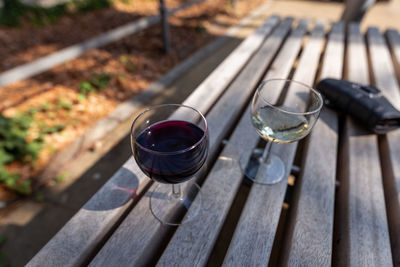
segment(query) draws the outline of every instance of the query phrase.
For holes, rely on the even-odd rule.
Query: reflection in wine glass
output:
[[[200,187],[193,182],[181,187],[180,184],[191,179],[204,164],[208,153],[208,129],[205,117],[198,111],[192,107],[176,104],[165,104],[152,107],[141,113],[133,122],[131,129],[131,142],[132,150],[135,160],[142,171],[152,180],[158,182],[150,197],[150,209],[154,216],[164,224],[173,225],[178,225],[191,220],[197,215],[201,207],[200,194]],[[179,216],[173,216],[181,212],[186,213],[184,221],[180,221]],[[197,197],[196,203],[193,201]]]
[[[319,116],[323,103],[322,97],[317,91],[305,84],[291,80],[279,79],[271,79],[262,82],[255,93],[252,101],[251,110],[251,118],[253,126],[258,134],[268,142],[263,154],[258,159],[259,165],[262,175],[248,168],[245,171],[246,176],[257,183],[266,184],[274,184],[280,182],[285,176],[285,166],[282,160],[277,155],[270,153],[272,142],[277,143],[289,143],[297,141],[307,136],[313,127]],[[278,102],[273,92],[282,90],[283,94],[281,98],[285,98],[282,104]]]

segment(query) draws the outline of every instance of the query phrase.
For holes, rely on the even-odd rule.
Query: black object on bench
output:
[[[377,134],[383,134],[400,127],[400,112],[392,106],[392,104],[382,95],[380,90],[370,85],[363,85],[344,80],[342,80],[327,78],[319,82],[316,87],[321,93],[325,99],[325,104],[334,109],[345,113],[353,117],[367,128]]]

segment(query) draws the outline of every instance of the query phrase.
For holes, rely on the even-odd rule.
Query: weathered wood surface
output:
[[[327,266],[331,265],[332,251],[333,221],[336,172],[336,159],[338,140],[338,122],[336,113],[326,108],[321,111],[320,117],[311,134],[307,151],[307,156],[302,167],[302,172],[295,186],[300,189],[293,203],[297,203],[296,212],[297,216],[293,216],[293,232],[288,241],[288,249],[284,251],[288,254],[287,264],[291,266]],[[320,78],[341,78],[344,52],[344,28],[342,23],[337,23],[332,26],[328,39],[322,65],[322,72]],[[319,56],[323,43],[323,33],[322,29],[315,38],[311,38],[310,43],[304,53],[313,53],[309,56],[304,56],[304,61],[299,64],[299,70],[308,71],[310,67],[314,68],[318,64]],[[296,77],[303,78],[308,85],[313,83],[312,77],[308,77],[300,72],[296,72]]]
[[[96,250],[98,245],[112,228],[118,220],[129,207],[134,199],[143,191],[148,182],[148,178],[144,175],[140,175],[140,170],[132,157],[124,165],[77,213],[39,252],[26,266],[74,266],[84,264],[88,257]]]
[[[224,262],[224,266],[248,266],[267,265],[268,263],[279,219],[283,201],[287,185],[287,178],[275,185],[267,185],[253,184],[233,237]],[[307,28],[307,20],[302,20],[295,31],[291,35],[279,53],[265,79],[276,77],[284,78],[288,76],[291,69],[301,47],[303,37]],[[272,145],[271,151],[279,155],[285,164],[287,176],[290,171],[297,145],[296,143],[281,145]],[[315,65],[315,69],[310,68],[307,75],[315,75],[317,68]],[[276,90],[272,99],[279,99],[280,91]]]
[[[232,77],[238,74],[250,58],[261,45],[267,34],[271,32],[279,20],[279,17],[273,16],[253,34],[244,40],[239,47],[234,50],[231,55],[218,66],[213,73],[209,75],[206,79],[185,102],[188,105],[196,107],[200,110],[209,109],[214,103],[218,96],[222,94],[232,80]]]
[[[238,160],[249,155],[260,139],[252,127],[246,106],[261,78],[265,79],[290,77],[312,86],[321,67],[318,80],[329,77],[341,79],[343,73],[347,79],[363,83],[374,82],[394,104],[400,104],[400,93],[392,62],[400,59],[394,54],[399,44],[393,33],[386,33],[393,53],[392,59],[383,37],[377,29],[370,29],[367,34],[369,61],[364,37],[356,24],[350,25],[345,58],[345,32],[343,23],[334,23],[325,43],[325,26],[318,22],[308,35],[308,20],[300,20],[294,28],[292,17],[282,21],[276,16],[271,18],[228,57],[196,90],[183,104],[199,108],[208,118],[210,138],[210,154],[205,167],[193,180],[203,181],[203,211],[195,221],[175,228],[162,225],[149,211],[148,196],[153,187],[131,158],[109,181],[31,262],[29,266],[68,266],[75,265],[106,266],[201,266],[210,265],[210,258],[223,228],[228,224],[227,217],[243,178]],[[271,263],[287,266],[348,266],[391,266],[399,263],[400,209],[400,163],[400,131],[394,131],[378,139],[376,135],[365,134],[364,130],[351,120],[346,118],[340,150],[338,139],[338,118],[334,111],[323,108],[320,118],[296,159],[301,159],[300,174],[296,180],[287,216],[281,216],[282,207],[288,186],[286,180],[274,185],[252,184],[224,260],[223,266],[266,266]],[[288,177],[296,154],[297,143],[278,145],[274,143],[271,150],[283,159]],[[340,177],[343,182],[335,193],[335,180],[337,172],[346,177]],[[348,152],[348,163],[344,167],[340,152]],[[229,136],[231,141],[219,152],[221,142]],[[284,101],[285,105],[294,101],[289,94]],[[287,226],[277,235],[278,224]],[[277,90],[272,93],[277,100],[281,92]],[[347,171],[337,169],[337,158],[340,166]],[[271,251],[280,253],[271,258]],[[173,210],[167,210],[169,214],[176,215]],[[369,63],[372,73],[369,78]]]
[[[29,263],[30,266],[50,266],[58,265],[69,266],[82,264],[96,250],[99,243],[110,231],[112,227],[143,191],[148,185],[150,181],[140,170],[135,161],[131,158],[102,188],[57,234]],[[242,64],[231,66],[239,71],[250,57],[260,46],[262,41],[273,29],[280,19],[276,15],[269,19],[252,35],[247,38],[256,43],[251,43],[244,41],[224,62],[232,62],[229,58],[235,58],[240,57]],[[228,84],[219,82],[219,77],[224,77],[231,80],[235,77],[236,73],[231,71],[227,64],[224,68],[218,68],[211,74],[217,81],[213,84],[209,78],[201,84],[193,94],[203,97],[213,85],[212,89],[222,92]],[[215,94],[210,94],[205,98],[209,101],[208,105],[197,107],[205,114],[211,106],[211,103],[215,102],[219,95]],[[193,102],[197,102],[195,97],[189,97],[183,104],[194,106]],[[122,190],[130,194],[123,194],[116,200],[115,195]],[[75,235],[70,235],[72,231]],[[207,86],[203,85],[206,82]]]
[[[398,82],[397,82],[390,54],[385,40],[382,35],[377,28],[369,27],[367,33],[367,37],[371,60],[374,78],[376,86],[381,89],[384,95],[388,97],[393,105],[400,111],[400,94]]]
[[[389,46],[392,54],[394,67],[396,68],[397,74],[396,72],[398,79],[400,76],[400,35],[397,30],[392,29],[388,29],[390,30],[387,30],[385,35],[386,35]]]
[[[351,120],[347,120],[349,144],[349,169],[348,198],[349,226],[348,261],[351,265],[358,266],[372,265],[377,266],[390,266],[392,261],[390,246],[389,233],[387,225],[385,203],[382,181],[382,177],[379,162],[379,155],[376,136],[367,132],[357,125]],[[349,24],[348,51],[348,76],[350,80],[364,84],[369,84],[367,54],[362,34],[361,34],[359,24]]]
[[[258,139],[249,119],[249,109],[243,116],[226,148],[223,152],[207,179],[202,188],[203,196],[203,203],[204,211],[196,221],[185,225],[180,226],[163,254],[158,264],[160,266],[168,266],[172,265],[181,266],[202,266],[206,264],[220,230],[241,182],[243,176],[239,165],[238,158],[246,158],[250,157],[251,149],[256,146]],[[281,24],[264,43],[260,49],[254,56],[247,66],[229,88],[227,93],[223,95],[220,101],[228,103],[233,100],[237,104],[237,99],[250,99],[259,80],[272,60],[290,29],[293,19],[289,18],[282,22]],[[217,121],[221,121],[221,115],[226,114],[222,109],[218,113],[214,113],[218,118],[208,118]],[[230,158],[234,159],[233,167]],[[188,246],[181,245],[190,242]],[[231,100],[225,100],[228,96]],[[232,108],[228,106],[224,108]]]
[[[386,146],[384,149],[389,153],[381,156],[384,169],[383,173],[387,175],[384,177],[387,206],[388,216],[389,214],[390,235],[392,250],[393,262],[397,267],[400,263],[400,175],[400,130],[394,130],[381,138],[385,140]],[[367,32],[367,37],[374,78],[375,84],[385,95],[396,108],[400,110],[400,90],[389,51],[385,40],[377,28],[369,28]],[[399,49],[399,43],[390,42],[395,51]],[[395,53],[393,58],[398,66],[399,63],[399,57]]]
[[[283,46],[281,51],[285,51],[279,53],[274,61],[273,65],[268,72],[264,79],[265,80],[276,78],[281,78],[288,75],[290,71],[293,66],[293,62],[298,54],[302,41],[302,39],[307,30],[307,26],[310,20],[303,19],[298,22],[298,24],[296,28],[285,42]]]
[[[148,252],[155,249],[155,243],[163,238],[162,232],[168,229],[159,223],[151,214],[149,209],[148,202],[142,200],[137,205],[95,258],[91,264],[93,266],[122,264],[145,265],[152,260],[145,257],[152,254]],[[218,144],[220,144],[232,125],[241,108],[245,104],[246,99],[243,95],[243,84],[235,90],[228,90],[216,104],[207,116],[208,126],[209,124],[210,147],[209,156],[207,161],[209,165],[218,149]],[[197,107],[195,103],[206,103],[202,90],[209,89],[213,83],[209,78],[204,82],[207,86],[200,85],[193,94],[197,97],[189,97],[183,104]],[[223,72],[221,76],[215,75],[214,91],[221,90],[221,86],[225,86],[233,80],[234,75],[230,76],[230,81],[226,80],[225,83],[220,83]],[[279,34],[283,39],[282,31],[287,31],[293,19],[286,19],[279,30]],[[257,38],[261,38],[261,43],[256,47],[260,47],[265,36],[271,32],[273,27],[269,25],[268,30],[263,33],[263,38],[260,31],[256,32]],[[222,69],[219,67],[215,70],[220,73],[225,71],[230,72],[230,69]],[[270,20],[276,23],[277,18],[273,16]],[[121,240],[124,244],[124,250],[119,245]],[[250,63],[251,70],[255,71],[254,67]],[[231,66],[231,68],[237,68],[236,64]],[[209,107],[214,100],[205,106]],[[260,60],[257,64],[263,64]],[[250,74],[244,74],[247,78]],[[267,30],[264,26],[262,29]],[[276,46],[280,46],[277,42]],[[227,66],[221,63],[221,65]]]
[[[257,146],[258,138],[257,134],[251,130],[251,122],[247,116],[243,116],[236,129],[228,145],[221,154],[202,188],[202,196],[203,200],[202,205],[203,211],[196,220],[190,223],[180,226],[165,250],[157,265],[158,266],[203,266],[206,264],[214,245],[243,177],[239,163],[237,161],[237,156],[249,157],[251,153],[251,147]]]
[[[398,130],[388,134],[386,137],[382,137],[384,146],[381,150],[385,150],[382,160],[383,165],[382,168],[387,171],[384,175],[384,182],[387,208],[389,215],[389,226],[391,238],[392,251],[393,261],[395,266],[400,266],[400,247],[400,163],[400,139],[400,131]],[[395,30],[388,30],[386,34],[391,51],[392,52],[393,64],[397,71],[396,74],[399,82],[400,74],[400,34]],[[384,78],[376,76],[376,80],[380,80]]]
[[[388,228],[386,217],[386,213],[381,171],[379,161],[379,155],[376,136],[367,132],[353,121],[348,119],[346,125],[348,129],[349,161],[348,204],[348,255],[347,260],[351,265],[358,266],[390,266],[392,261]],[[363,38],[358,24],[349,24],[348,49],[348,75],[349,80],[365,84],[369,84],[368,65],[366,50]]]

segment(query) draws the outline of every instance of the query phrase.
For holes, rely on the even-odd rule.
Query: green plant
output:
[[[55,182],[58,183],[65,181],[66,177],[67,179],[68,173],[66,172],[64,172],[60,174],[56,177],[54,179]]]
[[[2,153],[9,156],[3,158],[7,159],[4,163],[10,162],[12,160],[20,160],[24,162],[29,162],[37,160],[41,145],[43,141],[38,138],[29,142],[27,140],[28,134],[28,130],[30,127],[33,120],[32,116],[25,114],[21,114],[18,116],[11,118],[7,118],[0,114],[0,147],[3,151]]]
[[[135,64],[125,55],[121,55],[119,59],[121,63],[123,63],[125,65],[125,69],[129,72],[134,72],[136,68]]]
[[[30,107],[27,113],[28,113],[28,115],[32,116],[32,117],[40,111],[39,109],[34,107]]]
[[[9,265],[9,263],[7,258],[5,254],[4,253],[0,251],[0,267],[8,267]]]
[[[83,13],[93,10],[97,9],[106,8],[110,6],[112,2],[112,0],[74,0],[73,2],[74,6],[78,12]]]
[[[80,101],[80,102],[85,100],[86,99],[86,95],[81,93],[80,92],[77,96],[77,100]]]
[[[31,190],[30,180],[20,181],[20,175],[16,173],[11,173],[4,167],[9,163],[16,160],[21,162],[34,164],[38,157],[39,153],[43,146],[43,139],[41,136],[29,142],[27,141],[29,129],[33,120],[32,116],[28,114],[22,114],[12,118],[8,118],[0,114],[0,182],[4,184],[8,187],[22,194],[29,194]]]
[[[121,63],[126,64],[129,60],[129,58],[125,55],[121,55],[119,59]]]
[[[49,126],[47,125],[42,128],[41,131],[42,134],[50,134],[62,131],[64,128],[65,130],[66,125],[64,124],[57,124],[59,125]]]
[[[79,84],[79,93],[85,95],[86,95],[91,92],[94,92],[95,90],[94,86],[88,81],[84,81]]]
[[[62,97],[61,96],[58,100],[57,105],[56,103],[56,108],[61,109],[71,110],[73,105],[72,104],[71,102],[66,99]]]
[[[51,111],[47,113],[47,117],[51,119],[55,119],[56,117],[56,113],[53,111]]]
[[[53,7],[45,8],[33,5],[30,5],[23,3],[19,0],[4,0],[3,12],[0,15],[0,24],[11,27],[19,26],[22,18],[36,25],[45,25],[49,23],[54,22],[58,18],[67,13],[66,4],[59,4]]]
[[[91,78],[90,83],[94,86],[99,89],[103,89],[106,88],[108,84],[111,79],[111,75],[107,73],[103,72],[102,73],[96,74],[94,74]]]
[[[196,27],[196,31],[200,33],[206,32],[207,30],[206,26],[205,26],[202,24],[198,24]]]
[[[3,3],[3,10],[0,17],[0,24],[11,27],[16,26],[20,24],[19,18],[24,14],[23,8],[24,9],[23,5],[20,1],[8,0],[4,0]]]
[[[27,10],[28,12],[28,19],[30,16],[30,22],[36,25],[40,26],[49,24],[55,22],[59,17],[63,16],[67,13],[66,4],[59,4],[53,7],[46,8],[34,6],[28,6]]]
[[[5,243],[6,239],[6,237],[2,235],[0,235],[0,247]]]
[[[39,202],[43,202],[45,199],[45,198],[44,194],[40,192],[36,192],[34,196],[35,201]]]
[[[42,7],[35,5],[31,5],[21,2],[21,0],[3,0],[3,10],[0,14],[0,24],[10,27],[20,26],[22,19],[38,26],[46,25],[55,21],[69,12],[69,10],[75,10],[81,13],[84,13],[92,10],[109,7],[114,0],[75,0],[70,3],[66,3],[58,4],[52,7]]]
[[[22,113],[17,116],[9,118],[4,116],[0,112],[0,183],[11,189],[21,194],[27,194],[31,193],[31,184],[30,180],[22,180],[20,174],[7,171],[7,165],[14,161],[18,161],[25,164],[29,164],[33,167],[35,164],[40,152],[44,146],[44,135],[51,134],[62,131],[67,126],[64,124],[48,125],[46,122],[33,119],[38,112],[46,112],[49,117],[56,116],[55,110],[60,108],[67,109],[71,108],[71,104],[66,99],[60,98],[57,104],[53,105],[47,102],[37,107],[30,107],[26,113]],[[34,125],[38,131],[38,137],[33,139],[29,137],[29,129]]]
[[[111,74],[110,74],[103,72],[102,73],[94,74],[91,76],[90,80],[86,81],[82,81],[79,85],[79,93],[84,96],[90,93],[106,88],[112,77]],[[83,100],[82,96],[77,95],[79,100]]]
[[[39,106],[39,111],[47,111],[51,108],[51,104],[48,102],[46,102],[42,104]]]

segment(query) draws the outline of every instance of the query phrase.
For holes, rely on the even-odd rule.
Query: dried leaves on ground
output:
[[[169,18],[172,51],[168,56],[163,53],[162,33],[160,25],[154,25],[140,32],[103,47],[91,50],[78,58],[67,62],[39,75],[10,85],[0,90],[0,110],[2,115],[9,118],[30,113],[32,120],[28,140],[33,140],[41,135],[43,142],[38,158],[34,163],[28,164],[20,161],[7,164],[6,169],[19,175],[18,184],[34,179],[45,167],[55,152],[61,149],[82,134],[98,120],[106,116],[119,104],[146,89],[150,83],[160,78],[172,68],[224,32],[264,1],[260,0],[246,1],[237,1],[237,7],[233,8],[230,0],[213,0],[202,3],[179,12]],[[158,11],[158,0],[139,0],[126,3],[122,1],[115,1],[112,7],[83,14],[69,14],[50,25],[39,27],[27,24],[19,28],[0,28],[0,72],[28,62],[73,44],[78,43],[143,16],[155,15]],[[165,2],[170,9],[187,1],[169,0]]]

